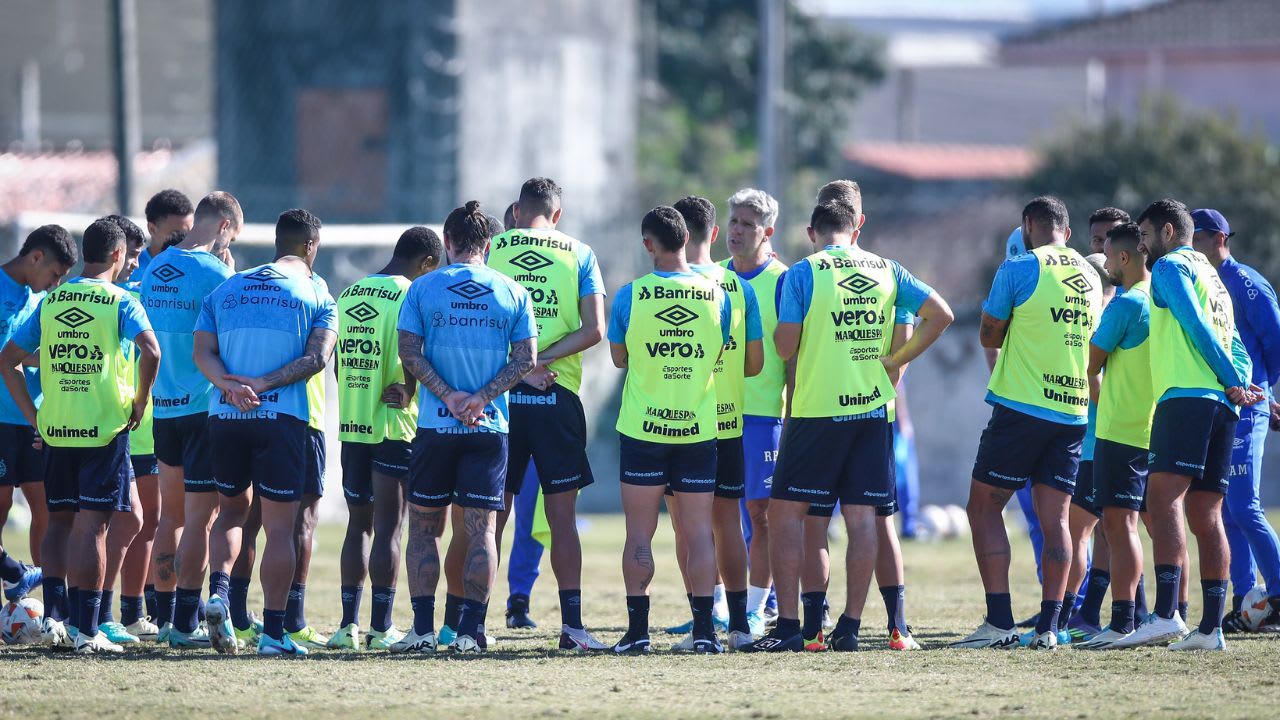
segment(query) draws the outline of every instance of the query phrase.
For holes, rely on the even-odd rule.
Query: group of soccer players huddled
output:
[[[863,208],[858,184],[840,179],[821,187],[806,229],[814,251],[788,269],[771,246],[779,204],[764,191],[747,188],[730,196],[723,237],[730,259],[716,264],[710,250],[722,233],[714,203],[694,195],[646,213],[639,229],[654,270],[618,289],[606,318],[604,282],[592,248],[559,230],[562,189],[548,178],[532,178],[500,220],[472,201],[448,214],[441,237],[425,226],[405,229],[385,266],[334,296],[314,269],[322,223],[306,210],[287,210],[276,221],[274,261],[237,273],[231,246],[244,225],[240,204],[227,192],[213,192],[194,205],[177,190],[160,192],[146,204],[146,230],[114,214],[89,224],[80,244],[61,226],[37,227],[0,274],[4,318],[0,410],[0,508],[7,515],[16,486],[32,509],[30,566],[0,551],[0,576],[11,602],[42,588],[41,641],[57,650],[104,654],[144,640],[227,653],[296,656],[320,649],[479,653],[494,643],[484,630],[502,536],[523,481],[540,485],[561,614],[561,650],[650,653],[649,596],[656,561],[652,543],[665,503],[692,618],[673,650],[697,653],[856,650],[872,575],[884,599],[889,649],[919,650],[905,618],[905,579],[895,524],[895,401],[902,374],[954,321],[946,300],[898,263],[862,248]],[[993,363],[987,401],[993,408],[973,467],[968,514],[987,606],[984,624],[953,648],[1114,649],[1168,643],[1171,650],[1224,650],[1223,631],[1280,630],[1280,548],[1258,500],[1262,444],[1276,408],[1270,393],[1280,379],[1280,313],[1270,284],[1230,256],[1230,228],[1222,214],[1160,199],[1137,217],[1109,207],[1090,216],[1092,256],[1071,250],[1067,209],[1053,197],[1027,203],[982,310],[980,341]],[[607,339],[613,364],[626,371],[618,420],[627,629],[612,646],[594,637],[583,621],[576,496],[594,480],[588,460],[582,353]],[[337,376],[343,490],[350,516],[341,554],[341,622],[328,638],[305,618],[306,586],[326,460],[324,370]],[[1044,600],[1024,635],[1012,615],[1004,508],[1016,494],[1032,521]],[[830,622],[827,530],[837,512],[848,535],[845,608]],[[1187,523],[1198,542],[1204,613],[1197,628],[1187,628]],[[413,627],[397,630],[392,620],[404,535]],[[1139,520],[1154,546],[1156,600],[1148,613]],[[512,595],[507,626],[531,627],[526,596]],[[260,617],[247,607],[255,564],[265,601]],[[1278,594],[1250,605],[1258,572]],[[434,598],[443,571],[447,601],[437,630]],[[367,576],[372,606],[367,627],[359,621]],[[1108,585],[1113,599],[1109,625],[1098,617]],[[62,280],[83,259],[81,276]]]

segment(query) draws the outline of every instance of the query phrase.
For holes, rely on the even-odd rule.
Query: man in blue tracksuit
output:
[[[1259,494],[1263,449],[1271,416],[1268,402],[1243,408],[1236,431],[1229,473],[1229,483],[1222,512],[1231,555],[1230,573],[1234,594],[1233,608],[1224,621],[1224,632],[1244,631],[1239,612],[1243,597],[1254,585],[1259,570],[1268,589],[1272,611],[1264,621],[1264,629],[1280,629],[1280,543],[1263,510]],[[1224,216],[1215,209],[1198,209],[1191,214],[1194,224],[1193,247],[1206,256],[1215,267],[1233,302],[1235,323],[1252,363],[1252,380],[1272,401],[1280,376],[1280,309],[1273,286],[1254,269],[1234,260],[1228,243],[1234,234]]]

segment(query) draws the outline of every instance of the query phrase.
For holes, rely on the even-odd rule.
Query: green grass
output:
[[[505,630],[500,608],[491,615],[499,645],[486,656],[460,659],[318,652],[303,660],[262,660],[147,647],[116,658],[82,658],[26,647],[0,652],[0,717],[209,717],[346,717],[370,715],[486,718],[601,717],[697,717],[788,718],[796,716],[968,717],[1018,716],[1056,718],[1115,717],[1158,714],[1162,717],[1274,717],[1280,697],[1280,638],[1230,639],[1227,654],[1180,655],[1156,648],[1121,653],[954,651],[943,646],[972,630],[981,619],[983,598],[968,541],[905,545],[909,618],[926,652],[897,654],[884,650],[883,607],[874,591],[865,614],[864,652],[855,654],[680,656],[660,651],[652,657],[564,656],[552,650],[559,628],[555,586],[546,562],[533,599],[534,616],[543,626],[531,634]],[[623,529],[620,516],[592,516],[584,533],[584,619],[601,638],[611,642],[620,635],[625,618],[619,558]],[[308,615],[313,624],[329,633],[339,619],[338,561],[341,527],[322,527],[308,589]],[[673,557],[670,531],[665,527],[659,535],[652,619],[656,627],[685,620],[688,613]],[[1014,531],[1015,607],[1019,616],[1032,613],[1039,604],[1028,542]],[[843,601],[843,571],[835,570],[831,605],[838,613]],[[400,628],[409,625],[409,600],[402,589],[395,618]],[[25,556],[24,539],[10,532],[11,552]],[[502,574],[495,595],[499,607],[508,590]],[[1192,617],[1199,617],[1198,592],[1193,592]],[[665,650],[667,638],[655,633],[656,645]],[[843,557],[843,546],[836,545],[832,557]],[[368,621],[368,592],[362,616]]]

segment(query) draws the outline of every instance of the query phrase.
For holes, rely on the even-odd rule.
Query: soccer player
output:
[[[1224,621],[1224,632],[1242,632],[1245,628],[1239,613],[1244,597],[1253,587],[1259,569],[1268,589],[1271,608],[1260,629],[1264,631],[1280,631],[1280,543],[1263,510],[1259,496],[1263,448],[1271,418],[1268,403],[1241,408],[1229,469],[1229,479],[1222,514],[1230,550],[1230,573],[1234,590],[1232,610]],[[1273,286],[1254,269],[1233,259],[1229,242],[1234,235],[1225,217],[1214,209],[1197,209],[1192,214],[1194,230],[1191,246],[1213,265],[1231,297],[1235,324],[1252,364],[1252,383],[1270,398],[1280,380],[1280,309]]]
[[[576,502],[579,491],[594,481],[586,452],[587,431],[585,414],[578,394],[582,380],[582,353],[602,341],[605,332],[604,285],[596,256],[589,246],[555,228],[561,219],[561,188],[550,178],[536,177],[525,181],[512,211],[518,227],[494,238],[487,258],[489,267],[515,280],[528,291],[538,329],[538,365],[510,391],[510,427],[504,511],[500,514],[498,538],[531,459],[543,491],[545,512],[551,533],[551,566],[558,582],[562,624],[559,649],[585,651],[609,648],[586,630],[581,617],[581,547],[577,531]],[[528,597],[512,597],[508,603],[513,611],[527,613]]]
[[[877,539],[875,508],[892,502],[894,491],[894,451],[887,406],[893,399],[901,368],[934,343],[954,317],[943,299],[898,264],[864,250],[857,244],[865,216],[849,202],[837,201],[815,206],[807,233],[818,251],[788,270],[783,285],[775,343],[783,360],[795,359],[795,389],[783,437],[769,508],[771,565],[778,594],[779,616],[775,629],[752,646],[752,651],[802,651],[804,642],[799,616],[799,577],[807,558],[796,549],[801,547],[803,524],[812,502],[839,500],[849,538],[846,607],[828,641],[836,651],[857,651],[861,616],[876,559]],[[922,321],[910,340],[891,353],[895,308],[917,314]]]
[[[1253,405],[1265,398],[1260,388],[1250,385],[1250,361],[1236,330],[1230,294],[1209,261],[1191,247],[1194,224],[1186,207],[1174,199],[1154,201],[1138,218],[1143,246],[1152,265],[1150,334],[1149,339],[1153,392],[1158,399],[1151,429],[1147,499],[1158,583],[1153,617],[1116,647],[1162,644],[1182,637],[1170,650],[1226,650],[1221,627],[1227,594],[1228,550],[1221,514],[1222,499],[1228,485],[1228,470],[1240,405]],[[1178,565],[1187,545],[1183,523],[1184,508],[1186,520],[1197,539],[1204,611],[1198,628],[1189,634],[1175,607],[1180,576],[1189,569]]]
[[[640,226],[644,244],[655,270],[622,287],[614,301],[608,333],[614,366],[627,370],[619,416],[621,494],[627,529],[622,561],[629,627],[613,648],[616,654],[646,654],[652,651],[649,630],[649,586],[656,568],[651,546],[665,489],[670,488],[677,498],[679,531],[686,548],[686,564],[692,616],[693,653],[722,654],[712,621],[713,592],[717,573],[712,521],[717,455],[717,402],[713,369],[730,338],[731,312],[727,297],[718,284],[691,269],[685,255],[690,232],[677,209],[665,205],[647,212]]]
[[[1101,303],[1101,278],[1079,254],[1065,246],[1071,234],[1066,207],[1054,197],[1033,198],[1022,210],[1022,235],[1031,250],[1004,262],[997,273],[982,313],[980,339],[982,346],[1000,350],[986,399],[993,406],[992,417],[982,435],[972,475],[968,512],[976,558],[986,593],[987,621],[954,647],[1010,649],[1018,645],[1009,590],[1010,551],[1001,513],[1015,491],[1029,483],[1044,536],[1042,602],[1030,647],[1042,650],[1056,648],[1059,618],[1071,557],[1067,513],[1078,469],[1089,404],[1087,341],[1095,326]]]
[[[443,244],[434,231],[424,227],[412,227],[401,233],[389,262],[381,270],[349,286],[338,299],[339,330],[337,368],[339,392],[339,437],[342,443],[343,490],[350,516],[341,552],[341,583],[342,617],[339,629],[328,641],[329,648],[362,650],[358,618],[365,577],[371,578],[373,604],[366,649],[387,650],[404,635],[392,625],[391,618],[400,560],[401,530],[405,511],[404,487],[418,408],[398,354],[397,321],[411,282],[437,268],[444,257]]]
[[[439,546],[450,504],[461,505],[466,546],[464,577],[465,594],[451,647],[455,652],[482,652],[486,647],[484,627],[489,597],[497,566],[496,514],[503,510],[508,454],[508,391],[533,370],[537,360],[537,331],[530,293],[511,279],[484,265],[490,248],[491,224],[475,200],[451,212],[444,225],[444,245],[453,264],[417,279],[410,287],[399,317],[399,354],[405,368],[420,384],[418,430],[412,444],[407,488],[409,508],[408,576],[414,619],[413,629],[390,649],[394,652],[435,652],[434,597],[441,570]]]
[[[12,557],[0,545],[0,580],[3,584],[4,597],[11,602],[16,602],[27,596],[34,588],[40,585],[42,578],[40,569],[27,564]]]
[[[1126,221],[1106,231],[1104,246],[1107,279],[1124,289],[1106,307],[1091,340],[1089,374],[1091,378],[1106,368],[1096,402],[1097,413],[1093,476],[1094,504],[1100,509],[1109,551],[1107,576],[1113,595],[1111,620],[1107,628],[1087,639],[1082,649],[1109,649],[1135,631],[1137,593],[1142,574],[1143,552],[1137,529],[1139,514],[1145,507],[1149,438],[1155,399],[1151,387],[1151,363],[1148,340],[1150,327],[1150,277],[1145,254],[1139,251],[1142,236],[1138,225]],[[1092,575],[1099,572],[1101,550],[1095,551]]]
[[[35,228],[26,238],[18,255],[3,265],[0,275],[0,347],[4,346],[37,310],[45,292],[56,287],[78,261],[78,251],[73,240],[66,230],[55,224]],[[40,565],[40,550],[48,520],[44,483],[44,451],[32,446],[37,435],[9,393],[0,394],[0,486],[0,532],[12,506],[14,488],[21,488],[31,513],[29,545],[34,565]],[[33,357],[23,364],[22,370],[30,396],[38,407],[41,399],[38,363]],[[22,584],[33,578],[39,583],[39,567],[27,566]]]
[[[193,361],[194,330],[204,298],[234,273],[221,259],[243,227],[243,214],[237,200],[229,193],[218,191],[203,197],[194,211],[194,224],[182,242],[161,252],[147,267],[139,280],[142,303],[153,325],[165,359],[154,387],[154,448],[160,468],[160,516],[153,547],[152,579],[156,587],[158,640],[174,647],[208,647],[207,631],[199,626],[199,603],[208,556],[208,531],[218,505],[207,426],[213,386]]]
[[[309,652],[284,630],[291,583],[297,569],[297,524],[301,501],[308,481],[309,407],[305,380],[322,371],[336,344],[336,310],[333,300],[311,277],[320,242],[320,221],[306,210],[290,209],[281,214],[276,229],[275,261],[234,275],[204,299],[195,334],[195,363],[218,392],[209,397],[209,440],[212,445],[237,451],[216,453],[212,462],[218,494],[218,513],[209,536],[210,598],[205,611],[209,642],[219,653],[237,653],[239,647],[228,603],[230,574],[240,549],[242,531],[255,495],[261,504],[261,525],[266,537],[260,572],[264,597],[263,628],[256,651],[262,656],[300,656]]]
[[[160,348],[140,304],[114,282],[124,265],[127,251],[124,233],[111,220],[99,219],[86,228],[83,239],[84,266],[81,276],[48,293],[40,305],[0,354],[0,365],[7,388],[26,419],[49,447],[45,489],[51,518],[42,553],[46,569],[46,605],[64,602],[51,584],[65,577],[77,592],[75,652],[82,653],[122,652],[122,646],[111,642],[99,630],[107,536],[114,514],[130,511],[129,431],[137,428],[147,406],[160,359]],[[38,414],[19,367],[27,355],[40,352],[43,401]],[[44,626],[55,647],[66,648],[67,635],[56,619]],[[125,354],[131,340],[140,352],[136,383],[133,364]]]
[[[134,272],[140,277],[151,263],[168,245],[168,240],[177,232],[185,233],[192,229],[194,221],[194,209],[188,197],[180,191],[173,189],[166,189],[155,194],[148,201],[144,210],[150,242],[148,246],[142,250],[138,258],[138,266]]]
[[[742,424],[745,484],[744,493],[744,538],[748,545],[749,573],[747,605],[748,621],[753,635],[762,635],[764,627],[764,615],[772,584],[769,560],[769,530],[767,514],[785,407],[786,365],[776,352],[774,338],[777,322],[777,295],[787,266],[776,256],[771,243],[779,213],[778,202],[765,191],[744,187],[728,199],[729,211],[725,244],[731,258],[721,263],[753,289],[760,310],[764,363],[760,373],[746,377]]]

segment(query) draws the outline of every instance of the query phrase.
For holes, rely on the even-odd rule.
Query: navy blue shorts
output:
[[[771,498],[806,503],[837,501],[851,505],[886,506],[895,499],[896,466],[891,425],[882,408],[866,415],[835,418],[790,418],[783,432]]]
[[[1210,398],[1171,398],[1158,403],[1154,411],[1148,469],[1152,473],[1168,473],[1192,477],[1189,490],[1214,492],[1225,494],[1228,486],[1229,470],[1238,416],[1227,406]]]
[[[307,458],[306,475],[302,494],[319,497],[324,495],[324,481],[327,464],[327,455],[324,431],[308,427]]]
[[[1095,498],[1099,511],[1109,507],[1114,507],[1137,511],[1146,511],[1146,493],[1148,474],[1148,450],[1102,439],[1098,439],[1095,449],[1094,468]]]
[[[215,471],[210,444],[209,421],[207,413],[198,413],[174,418],[153,418],[154,453],[160,463],[174,467],[183,467],[185,492],[214,492],[216,488],[214,483]]]
[[[837,504],[834,500],[817,503],[811,503],[807,515],[813,517],[824,517],[829,519],[834,516]],[[896,500],[890,504],[877,506],[875,508],[875,517],[893,517],[899,510]]]
[[[387,439],[377,444],[350,442],[342,442],[340,458],[343,476],[342,483],[345,498],[350,505],[368,505],[374,502],[373,474],[377,473],[402,482],[407,475],[410,455],[410,443]]]
[[[742,499],[745,494],[745,472],[744,441],[742,436],[737,438],[717,439],[717,445],[716,486],[714,491],[716,496],[729,499]]]
[[[138,455],[131,455],[130,460],[133,471],[134,479],[150,475],[157,475],[159,470],[157,457],[153,454],[142,454]]]
[[[1095,481],[1095,460],[1081,460],[1078,467],[1075,486],[1072,496],[1071,503],[1100,518],[1102,514],[1101,505],[1098,506]]]
[[[128,432],[121,432],[105,446],[92,448],[60,447],[48,446],[47,457],[48,462],[45,483],[47,506],[50,511],[75,511],[79,509],[126,512],[131,510],[130,487],[133,477],[129,454]]]
[[[554,385],[546,392],[521,383],[509,392],[509,415],[508,459],[506,493],[512,495],[519,494],[530,460],[534,463],[544,495],[575,491],[591,485],[594,481],[586,450],[586,419],[580,397],[566,388]]]
[[[44,450],[33,447],[35,432],[29,425],[0,424],[0,487],[15,486],[31,482],[43,482],[45,475],[46,455]]]
[[[421,507],[437,508],[451,505],[499,511],[504,509],[504,493],[507,470],[508,434],[485,431],[458,433],[419,428],[412,445],[407,482],[407,501]]]
[[[294,417],[281,414],[274,418],[224,419],[215,417],[209,420],[209,441],[222,450],[214,456],[214,474],[217,492],[229,497],[241,495],[252,486],[260,498],[280,502],[293,502],[301,500],[307,482],[309,445],[309,429],[306,422]]]
[[[997,404],[993,408],[990,420],[982,434],[972,476],[973,480],[997,487],[1012,490],[1020,489],[1029,484],[1043,484],[1073,496],[1087,425],[1068,425],[1038,418]]]
[[[620,434],[620,481],[625,484],[644,486],[666,486],[671,492],[690,493],[714,492],[716,486],[717,464],[717,441],[713,439],[694,443],[678,444],[658,443],[636,439]]]
[[[755,416],[744,416],[743,433],[745,496],[747,500],[766,500],[770,497],[783,424],[781,418],[770,418]]]

